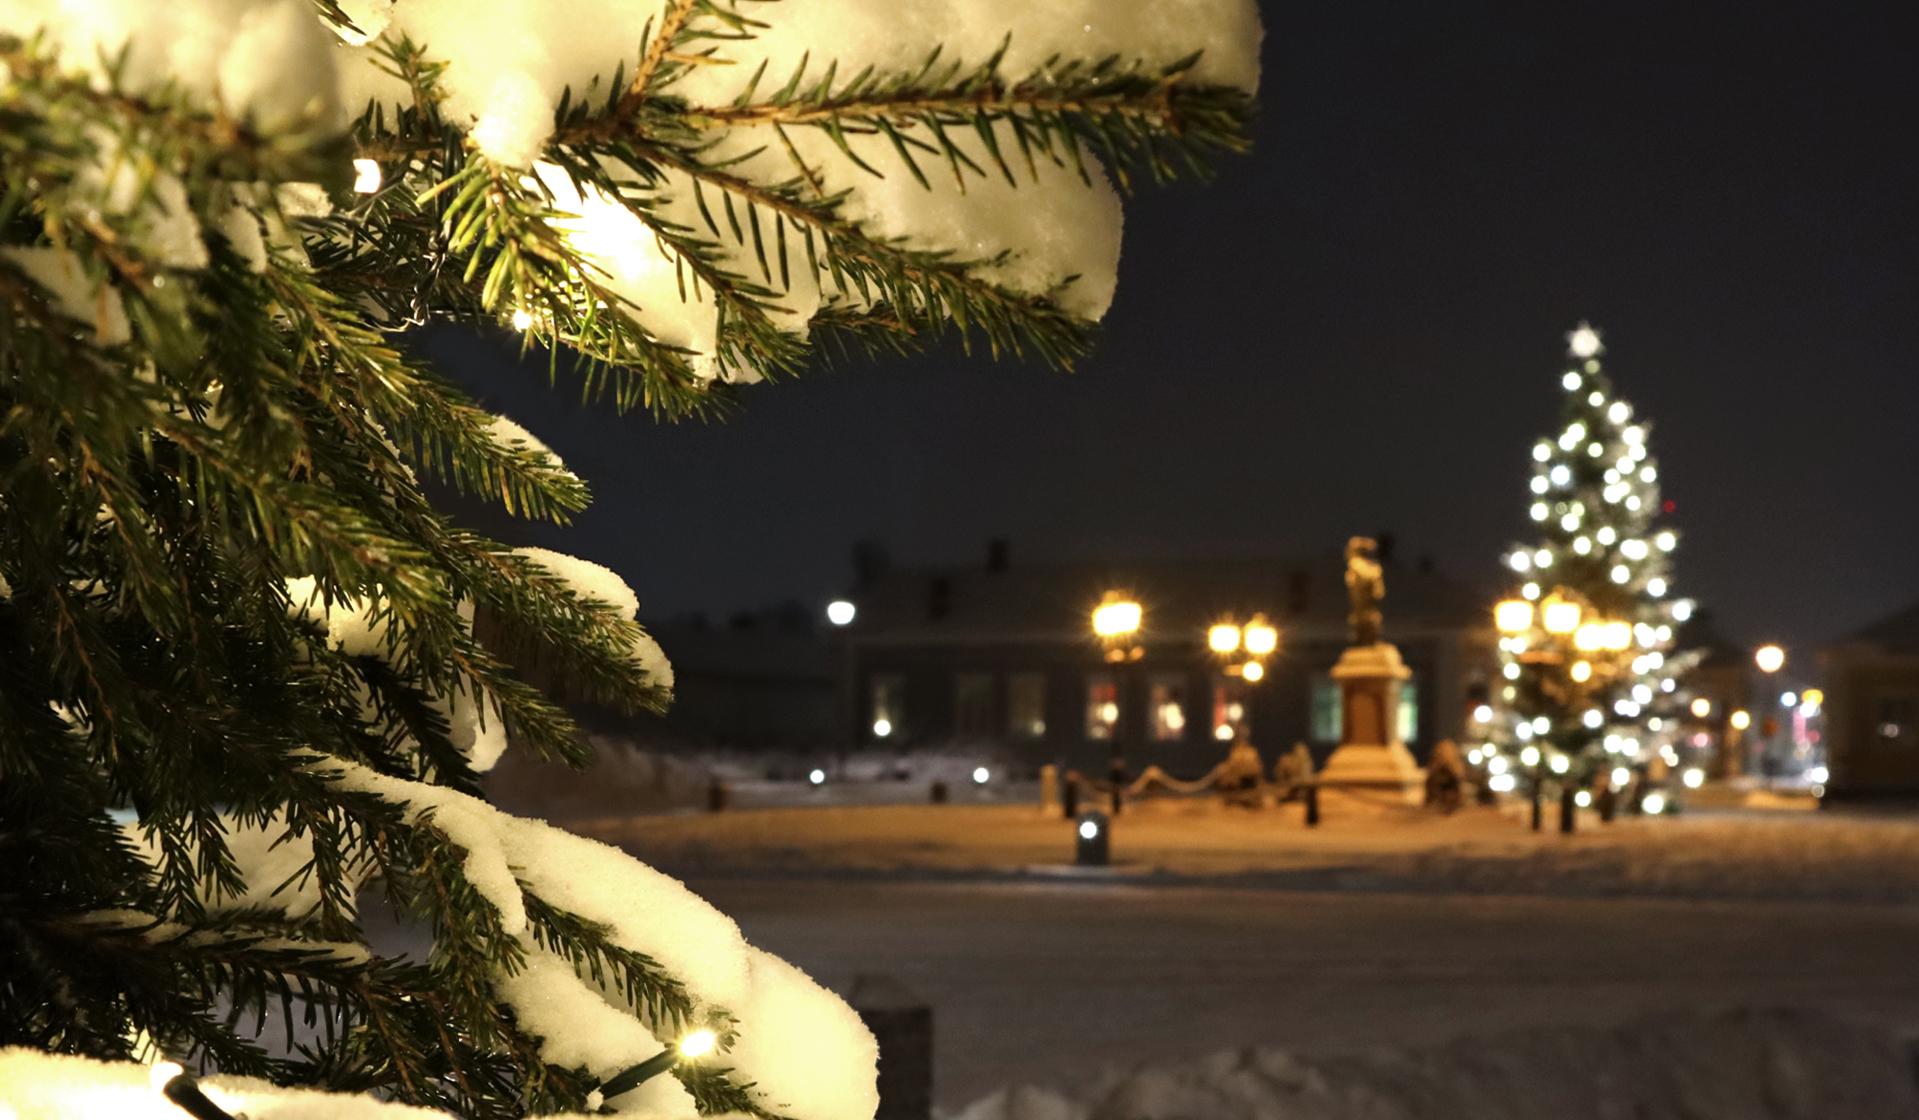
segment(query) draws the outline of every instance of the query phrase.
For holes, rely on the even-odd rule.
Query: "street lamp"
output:
[[[1140,659],[1144,652],[1137,640],[1143,620],[1143,607],[1128,593],[1110,589],[1091,613],[1092,630],[1105,646],[1105,660],[1117,665]],[[1111,783],[1110,806],[1113,816],[1121,812],[1126,770],[1123,739],[1123,707],[1117,703],[1123,695],[1121,674],[1116,671],[1114,676],[1115,716],[1110,728],[1110,757],[1109,778]]]
[[[1786,653],[1778,644],[1765,644],[1756,650],[1754,656],[1755,663],[1762,672],[1769,674],[1775,674],[1783,668],[1786,660]]]
[[[1264,615],[1256,615],[1242,630],[1243,643],[1247,653],[1258,659],[1274,654],[1279,644],[1279,631],[1264,619]]]
[[[1761,689],[1767,696],[1764,720],[1754,741],[1761,770],[1769,785],[1776,768],[1778,752],[1775,747],[1778,695],[1771,683],[1767,682]],[[1786,664],[1786,652],[1777,643],[1767,643],[1754,650],[1754,662],[1758,669],[1769,677],[1777,674]]]

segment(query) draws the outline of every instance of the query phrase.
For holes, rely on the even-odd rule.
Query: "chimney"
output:
[[[1378,533],[1375,538],[1377,559],[1383,565],[1394,563],[1396,546],[1396,536],[1390,529]]]
[[[996,537],[987,541],[986,568],[989,573],[1003,573],[1008,569],[1010,558],[1009,544],[1006,538]]]
[[[927,611],[929,620],[940,620],[947,616],[951,609],[952,589],[950,577],[938,576],[930,580],[928,586]]]

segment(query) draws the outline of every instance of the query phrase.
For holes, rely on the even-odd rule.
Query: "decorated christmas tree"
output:
[[[507,547],[459,526],[425,497],[427,480],[495,499],[516,515],[563,522],[587,503],[587,486],[517,424],[481,410],[408,349],[408,329],[436,320],[519,334],[591,400],[669,418],[727,407],[738,383],[800,371],[819,350],[905,351],[941,339],[1066,367],[1085,352],[1115,285],[1121,193],[1242,147],[1257,63],[1258,19],[1249,0],[794,0],[171,0],[13,0],[0,15],[0,959],[0,1079],[8,1117],[179,1115],[173,1105],[270,1115],[349,1116],[421,1105],[481,1118],[597,1108],[669,1118],[716,1113],[856,1120],[874,1111],[874,1042],[848,1008],[672,880],[607,847],[487,805],[477,779],[508,748],[583,763],[573,722],[514,668],[535,665],[581,700],[659,711],[673,688],[668,658],[636,624],[637,598],[611,571],[555,553]],[[364,904],[394,907],[431,936],[426,954],[383,956],[366,944]],[[305,1089],[362,1094],[315,1102]]]
[[[1596,791],[1621,791],[1636,782],[1642,790],[1681,763],[1683,679],[1692,657],[1675,652],[1675,629],[1691,615],[1692,603],[1675,595],[1671,568],[1679,534],[1663,520],[1671,508],[1661,497],[1659,468],[1650,448],[1651,425],[1615,392],[1600,360],[1604,349],[1598,332],[1584,324],[1569,335],[1569,360],[1559,379],[1563,395],[1558,428],[1533,446],[1528,515],[1540,537],[1508,551],[1506,565],[1517,594],[1499,609],[1500,675],[1493,688],[1494,702],[1474,714],[1486,740],[1469,757],[1487,770],[1494,790],[1526,793],[1548,784],[1575,791],[1578,804],[1591,804]],[[1657,811],[1671,795],[1663,791],[1649,806]]]

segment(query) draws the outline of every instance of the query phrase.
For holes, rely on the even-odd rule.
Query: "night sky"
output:
[[[1525,536],[1530,445],[1556,418],[1565,331],[1587,318],[1604,332],[1615,387],[1654,423],[1652,445],[1682,534],[1675,589],[1700,600],[1732,636],[1813,644],[1919,598],[1918,373],[1910,340],[1919,299],[1919,163],[1912,135],[1911,59],[1886,5],[1638,4],[1349,2],[1269,6],[1255,154],[1223,163],[1215,185],[1146,191],[1130,203],[1119,294],[1096,354],[1072,375],[949,355],[857,365],[750,391],[735,419],[673,426],[583,409],[502,344],[440,334],[427,347],[489,403],[521,419],[595,486],[597,505],[570,530],[516,528],[510,535],[602,561],[629,578],[650,618],[701,608],[718,614],[787,598],[823,603],[848,582],[851,542],[874,536],[904,562],[977,562],[989,535],[1011,538],[1013,562],[1126,554],[1288,554],[1335,549],[1350,533],[1393,529],[1405,558],[1430,553],[1443,569],[1494,586],[1503,545]]]

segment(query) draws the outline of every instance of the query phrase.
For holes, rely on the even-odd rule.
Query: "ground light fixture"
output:
[[[1106,866],[1110,861],[1110,832],[1109,817],[1096,810],[1089,810],[1078,817],[1075,832],[1075,863],[1079,866]]]
[[[811,785],[816,786],[822,786],[826,779],[826,774],[824,770],[820,768],[813,768],[808,775],[808,780]]]
[[[972,780],[979,785],[983,785],[987,784],[991,776],[989,768],[983,766],[975,768],[972,772]]]

